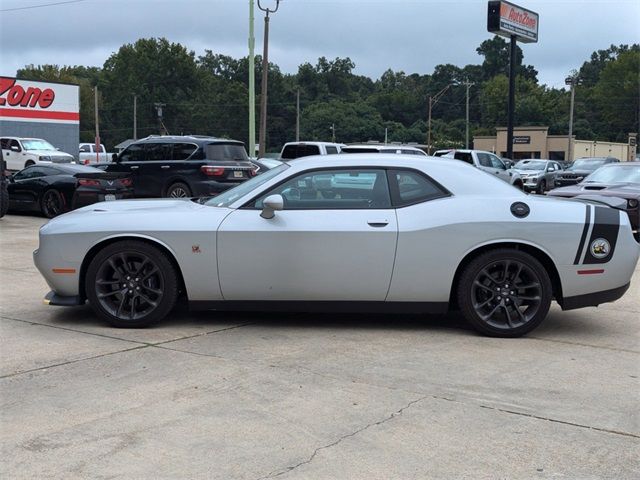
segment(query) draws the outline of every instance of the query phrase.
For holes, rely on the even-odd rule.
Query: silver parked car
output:
[[[518,173],[522,178],[525,191],[534,192],[542,194],[554,187],[554,180],[557,173],[563,170],[559,162],[550,160],[540,159],[524,159],[517,162],[517,164],[513,167],[513,171]]]
[[[79,305],[88,301],[98,315],[115,326],[140,327],[160,320],[169,314],[181,296],[194,308],[217,309],[440,312],[457,307],[477,330],[488,335],[507,337],[523,335],[542,323],[554,298],[566,310],[617,300],[627,289],[640,252],[625,212],[596,203],[532,197],[462,162],[397,154],[341,154],[303,158],[284,163],[211,199],[122,200],[96,204],[55,218],[41,228],[39,249],[33,254],[37,267],[53,290],[45,297],[51,305]]]

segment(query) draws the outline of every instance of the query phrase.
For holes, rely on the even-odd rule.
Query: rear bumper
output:
[[[630,286],[630,282],[620,287],[604,291],[564,298],[560,305],[563,310],[569,310],[592,306],[597,306],[603,303],[612,302],[621,298]]]

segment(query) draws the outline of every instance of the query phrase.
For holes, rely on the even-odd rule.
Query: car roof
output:
[[[235,140],[215,137],[211,136],[191,135],[184,135],[178,136],[170,135],[162,136],[149,136],[143,139],[137,140],[131,144],[152,143],[170,143],[178,141],[185,142],[194,143],[201,145],[212,142],[223,143],[231,143],[240,145],[244,145],[243,142]]]
[[[69,164],[61,164],[43,165],[39,165],[55,168],[64,171],[65,173],[69,173],[73,174],[78,173],[104,173],[104,171],[100,169],[93,167],[85,165],[67,163]]]

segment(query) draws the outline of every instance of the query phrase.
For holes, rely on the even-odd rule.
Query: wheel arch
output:
[[[187,292],[182,271],[174,253],[170,247],[164,243],[152,237],[141,235],[126,234],[122,235],[112,236],[101,240],[92,246],[86,254],[81,265],[79,279],[79,295],[82,300],[86,300],[85,281],[87,270],[91,261],[98,252],[109,245],[119,241],[128,240],[140,241],[152,245],[165,253],[176,270],[179,283],[179,297],[183,294],[186,296]]]
[[[457,291],[462,273],[468,264],[478,256],[492,250],[507,248],[521,251],[530,254],[539,261],[548,273],[552,286],[553,298],[557,301],[561,302],[563,297],[562,289],[562,285],[559,273],[553,261],[549,255],[537,246],[525,243],[513,241],[503,241],[499,242],[481,245],[468,252],[459,264],[454,275],[450,291],[449,304],[452,307],[457,308]]]

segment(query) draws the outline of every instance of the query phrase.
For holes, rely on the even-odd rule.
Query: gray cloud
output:
[[[282,0],[279,11],[271,18],[270,59],[287,72],[295,72],[300,64],[307,62],[315,63],[318,57],[350,57],[356,64],[356,73],[378,78],[387,68],[422,74],[431,73],[435,64],[450,63],[460,66],[481,61],[475,50],[482,41],[491,37],[486,30],[486,0],[453,0],[449,1],[413,0]],[[0,13],[0,74],[11,75],[23,65],[45,63],[99,66],[124,43],[130,43],[142,37],[165,37],[201,54],[207,49],[237,57],[247,55],[248,0],[88,0],[78,3]],[[515,2],[540,13],[540,43],[523,46],[526,62],[539,69],[541,82],[562,87],[564,77],[569,70],[579,67],[594,50],[606,48],[611,44],[640,42],[640,3],[633,0],[600,1],[580,0],[530,0]],[[47,3],[47,0],[0,0],[0,10]],[[256,54],[262,50],[263,17],[256,7]],[[272,6],[276,0],[263,0]]]

